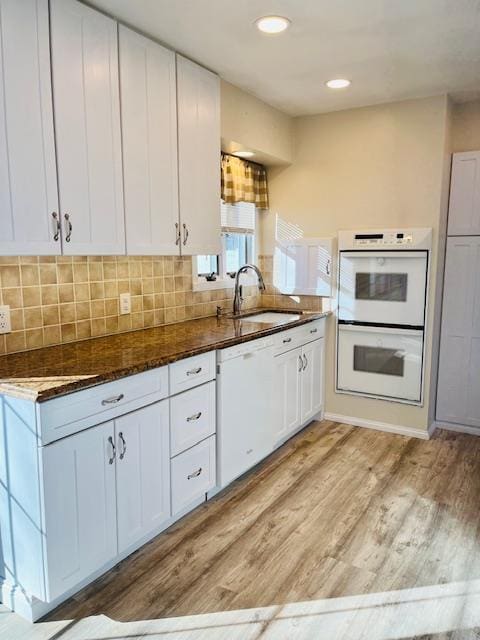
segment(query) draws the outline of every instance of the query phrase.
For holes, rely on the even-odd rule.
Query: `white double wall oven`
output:
[[[410,229],[345,231],[339,232],[339,262],[336,379],[336,391],[419,405],[423,403],[423,377],[429,258],[431,247],[431,229]]]

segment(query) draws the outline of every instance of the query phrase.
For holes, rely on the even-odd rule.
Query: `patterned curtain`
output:
[[[221,164],[221,197],[224,202],[231,204],[239,202],[245,202],[254,203],[258,209],[268,209],[268,194],[266,169],[261,165],[243,160],[237,157],[222,153]]]

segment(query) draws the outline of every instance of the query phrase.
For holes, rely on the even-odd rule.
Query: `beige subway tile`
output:
[[[89,262],[88,265],[89,282],[94,282],[103,281],[103,262]]]
[[[83,283],[88,281],[88,275],[89,273],[88,269],[88,265],[83,263],[74,263],[73,266],[73,283]]]
[[[173,267],[173,272],[174,276],[182,276],[183,274],[183,262],[181,258],[179,258],[174,260]]]
[[[73,259],[72,260],[72,256],[67,256],[63,255],[65,256],[56,256],[56,260],[57,264],[67,264],[72,263]]]
[[[75,302],[81,302],[90,300],[90,290],[88,284],[83,283],[81,284],[74,284],[74,292]]]
[[[21,330],[22,331],[15,331],[6,335],[5,337],[6,347],[6,352],[9,353],[25,350],[26,344],[25,331]]]
[[[83,339],[90,338],[92,334],[91,329],[91,320],[80,320],[82,321],[77,321],[76,326],[77,339]]]
[[[106,327],[105,318],[96,318],[91,320],[91,326],[92,336],[96,336],[105,335],[106,331]]]
[[[164,266],[163,259],[161,258],[155,258],[153,264],[153,273],[154,277],[163,277],[164,273]]]
[[[143,312],[140,312],[136,313],[132,313],[131,316],[131,323],[132,329],[138,329],[143,328]]]
[[[41,287],[41,296],[42,306],[50,305],[54,304],[58,304],[58,289],[57,285],[46,285]]]
[[[59,305],[60,319],[60,324],[67,324],[75,321],[76,317],[75,310],[75,303],[67,303]]]
[[[184,291],[186,287],[186,285],[185,280],[183,276],[177,276],[173,279],[175,280],[174,288],[175,286],[175,291]]]
[[[128,280],[120,280],[117,282],[118,290],[118,295],[123,294],[121,293],[126,293],[130,292],[130,281]]]
[[[175,310],[175,317],[177,322],[182,321],[184,321],[186,317],[185,306],[180,306],[182,307],[176,307]]]
[[[74,264],[77,263],[87,263],[88,261],[88,257],[86,256],[72,256],[72,261]]]
[[[144,312],[143,317],[143,327],[146,328],[154,326],[154,314],[153,309],[152,311],[148,311]]]
[[[43,329],[43,341],[45,346],[59,344],[61,340],[61,334],[59,325],[54,325],[52,326],[48,326]]]
[[[165,323],[169,324],[170,323],[174,323],[176,320],[176,311],[174,307],[173,308],[169,308],[165,309]]]
[[[102,256],[102,260],[104,264],[107,263],[116,262],[116,256],[114,255],[109,255],[105,256]]]
[[[118,325],[119,331],[127,331],[131,330],[132,326],[131,325],[131,316],[132,315],[128,314],[126,315],[122,315],[118,317]]]
[[[45,326],[56,325],[60,323],[59,309],[58,305],[50,305],[48,306],[43,306],[42,309],[43,325]]]
[[[19,260],[20,264],[36,264],[38,265],[39,260],[39,256],[19,256]]]
[[[154,293],[162,293],[164,290],[164,281],[163,277],[155,277],[153,280]]]
[[[23,307],[33,307],[40,306],[41,302],[41,298],[40,287],[27,287],[22,289],[23,303]],[[4,293],[4,303],[5,301],[5,291]]]
[[[141,266],[141,272],[142,278],[149,278],[153,277],[153,262],[150,260],[146,261],[142,261]]]
[[[20,267],[17,265],[5,265],[0,267],[0,281],[2,288],[9,287],[19,287],[21,283],[20,276]]]
[[[155,309],[154,314],[154,321],[155,325],[160,325],[164,324],[165,320],[165,313],[163,309]]]
[[[117,263],[117,277],[119,280],[124,279],[129,279],[129,269],[128,262],[124,263]]]
[[[87,262],[90,263],[95,263],[102,262],[103,260],[102,256],[88,256]]]
[[[119,304],[117,299],[109,299],[105,300],[105,315],[108,316],[118,315],[119,311]]]
[[[105,298],[114,298],[118,296],[118,289],[117,282],[116,280],[112,280],[110,281],[105,281],[104,286]]]
[[[19,331],[25,329],[24,320],[24,313],[23,309],[15,309],[10,312],[11,325],[12,331]]]
[[[103,266],[104,276],[105,280],[115,280],[117,277],[117,263],[115,262],[105,262]]]
[[[3,304],[11,307],[11,309],[21,308],[23,305],[23,292],[27,289],[22,289],[18,287],[11,288],[2,288],[2,296]]]
[[[25,331],[25,335],[26,347],[28,349],[34,349],[43,347],[43,328],[35,328],[33,329],[29,329]]]
[[[0,335],[0,355],[2,355],[6,353],[5,335]]]
[[[42,285],[55,284],[57,283],[57,264],[40,264],[39,269],[40,277],[40,281]]]
[[[40,281],[39,274],[39,269],[38,264],[34,265],[29,264],[25,264],[20,267],[21,275],[21,281],[23,287],[28,286],[35,286],[39,285]]]
[[[58,286],[59,303],[74,302],[74,285],[70,284],[62,284]]]
[[[76,323],[69,323],[67,324],[61,324],[61,338],[62,342],[70,342],[75,341],[77,337],[76,334]]]
[[[42,264],[52,263],[56,263],[56,257],[54,256],[39,256],[39,263]]]
[[[168,256],[164,257],[164,265],[163,263],[164,276],[173,276],[174,274],[174,266],[173,257],[171,256]]]
[[[90,302],[76,302],[75,305],[75,312],[77,321],[90,319],[91,315]]]
[[[15,265],[19,263],[19,257],[17,256],[0,256],[0,265]]]
[[[167,292],[172,292],[174,291],[175,281],[173,276],[168,276],[164,278],[164,291]]]
[[[142,293],[145,294],[152,294],[154,291],[154,287],[153,278],[147,278],[142,280]]]
[[[154,309],[154,296],[152,295],[144,295],[143,298],[143,310],[146,311],[150,311]]]
[[[142,293],[142,282],[140,278],[136,278],[138,279],[134,279],[130,280],[130,292],[132,296],[139,295],[143,294]]]
[[[139,312],[143,311],[143,298],[140,294],[139,296],[132,296],[131,299],[131,309],[132,313]]]
[[[162,294],[155,294],[154,297],[154,305],[155,309],[159,309],[163,307],[164,307],[164,295]]]
[[[175,302],[175,306],[184,306],[185,304],[185,293],[183,292],[175,292],[174,297]]]
[[[103,300],[93,300],[90,305],[91,309],[91,317],[94,318],[104,318],[105,316],[105,304]]]
[[[175,305],[175,295],[172,291],[172,293],[165,293],[163,296],[164,306],[167,307],[174,307]]]
[[[141,264],[140,262],[130,261],[129,264],[129,275],[130,279],[141,278]]]
[[[38,328],[43,326],[42,309],[39,305],[38,307],[34,307],[24,308],[23,312],[24,316],[25,329],[29,329]]]
[[[64,284],[69,283],[73,283],[73,264],[58,264],[57,267],[58,278],[58,282]]]
[[[92,300],[94,300],[103,299],[105,296],[104,282],[91,282],[90,285],[90,296]]]

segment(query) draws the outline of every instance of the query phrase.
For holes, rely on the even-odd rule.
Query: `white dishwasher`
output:
[[[273,363],[273,338],[266,337],[217,351],[217,486],[223,488],[274,450],[274,430],[272,405]]]

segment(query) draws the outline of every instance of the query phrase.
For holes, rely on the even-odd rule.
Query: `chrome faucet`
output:
[[[239,284],[240,274],[245,273],[250,269],[256,273],[258,280],[258,285],[259,291],[263,292],[266,289],[263,277],[258,267],[252,264],[246,264],[239,268],[236,274],[235,283],[235,292],[233,304],[233,314],[235,315],[239,314],[241,310],[241,306],[243,301],[242,292],[243,287]]]

